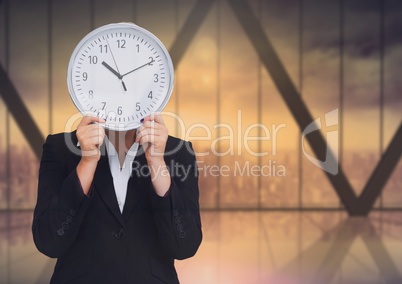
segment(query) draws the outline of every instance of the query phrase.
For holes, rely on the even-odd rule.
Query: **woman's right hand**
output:
[[[100,147],[103,142],[105,134],[104,128],[95,122],[101,123],[105,123],[106,121],[99,117],[86,115],[77,126],[77,137],[80,144],[82,155],[81,160],[88,162],[98,162],[100,158]]]
[[[103,142],[105,134],[103,127],[98,124],[93,122],[104,123],[106,122],[101,118],[87,115],[81,121],[77,127],[77,137],[80,144],[82,155],[81,160],[77,166],[76,171],[82,187],[84,194],[89,195],[89,190],[93,180],[97,165],[101,155],[100,148]]]

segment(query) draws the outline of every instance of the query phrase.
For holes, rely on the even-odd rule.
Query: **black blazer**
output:
[[[58,258],[50,283],[138,283],[142,284],[153,283],[178,283],[178,279],[174,266],[174,259],[185,259],[195,254],[201,242],[202,237],[198,198],[198,172],[195,158],[191,143],[169,136],[166,147],[165,160],[172,178],[169,194],[165,197],[159,197],[153,190],[145,155],[140,147],[133,163],[132,175],[128,183],[127,195],[123,213],[119,210],[105,147],[101,146],[101,155],[90,190],[90,197],[84,195],[76,172],[76,167],[80,160],[80,150],[77,146],[76,132],[48,136],[44,145],[39,174],[38,197],[35,209],[32,229],[35,244],[39,251],[52,258]]]

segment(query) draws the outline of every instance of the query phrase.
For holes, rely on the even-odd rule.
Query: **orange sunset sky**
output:
[[[323,117],[325,113],[340,107],[340,95],[345,96],[342,112],[342,139],[345,149],[366,149],[375,150],[379,148],[380,130],[379,120],[380,114],[379,101],[381,91],[384,95],[384,133],[383,144],[387,144],[401,119],[400,107],[402,102],[394,74],[402,57],[397,44],[385,45],[384,84],[380,90],[380,42],[377,35],[379,27],[379,16],[369,9],[361,11],[350,5],[345,12],[343,67],[341,72],[341,57],[339,49],[339,8],[334,4],[306,3],[303,31],[300,35],[300,19],[297,5],[250,1],[267,34],[294,83],[301,91],[302,95],[314,118]],[[216,136],[216,124],[226,123],[233,127],[236,135],[238,127],[238,111],[241,111],[241,122],[243,131],[253,123],[261,123],[271,129],[273,125],[286,124],[278,137],[278,144],[287,149],[296,149],[298,145],[298,131],[294,120],[232,11],[227,2],[223,1],[218,5],[213,6],[177,68],[175,88],[166,111],[177,113],[185,123],[185,131],[192,136],[205,136],[205,131],[199,130],[188,132],[188,128],[195,123],[203,123],[211,129],[212,141],[204,141],[202,147],[208,147]],[[45,2],[36,3],[17,1],[9,6],[14,15],[11,19],[8,66],[10,76],[44,135],[63,131],[69,118],[77,112],[68,95],[66,84],[66,72],[68,60],[76,44],[90,29],[87,4],[77,9],[78,1],[73,1],[69,7],[61,3],[54,3],[52,9],[60,15],[51,19],[53,24],[49,46]],[[107,8],[99,0],[95,12],[94,26],[121,21],[134,21],[157,35],[169,49],[195,1],[181,1],[178,8],[170,3],[162,4],[158,6],[139,2],[134,12],[133,2],[125,1],[124,10],[117,4]],[[11,122],[12,144],[25,144],[24,140],[15,125]],[[185,137],[171,119],[167,119],[171,134]],[[5,45],[1,44],[0,60],[4,66],[5,60]],[[0,102],[0,110],[3,117],[6,112],[6,106]],[[394,24],[393,13],[389,11],[389,25]],[[0,129],[4,129],[4,119],[1,119]],[[339,84],[343,72],[343,87]],[[49,112],[49,96],[52,101]],[[259,108],[259,95],[262,103]],[[50,46],[52,55],[48,56]],[[324,10],[327,16],[321,16]]]

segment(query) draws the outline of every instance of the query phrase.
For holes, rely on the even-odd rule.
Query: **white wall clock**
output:
[[[93,113],[107,121],[105,127],[112,130],[128,130],[137,128],[141,125],[140,120],[153,112],[160,112],[166,105],[171,95],[174,82],[174,71],[172,61],[168,52],[165,47],[157,37],[143,28],[131,23],[116,23],[100,27],[87,34],[78,44],[73,52],[68,65],[67,82],[70,95],[75,105],[82,114]]]

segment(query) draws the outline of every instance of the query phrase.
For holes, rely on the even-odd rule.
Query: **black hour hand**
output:
[[[109,65],[104,61],[103,60],[102,65],[103,65],[108,69],[115,75],[119,78],[117,79],[122,79],[122,76],[115,70]]]

